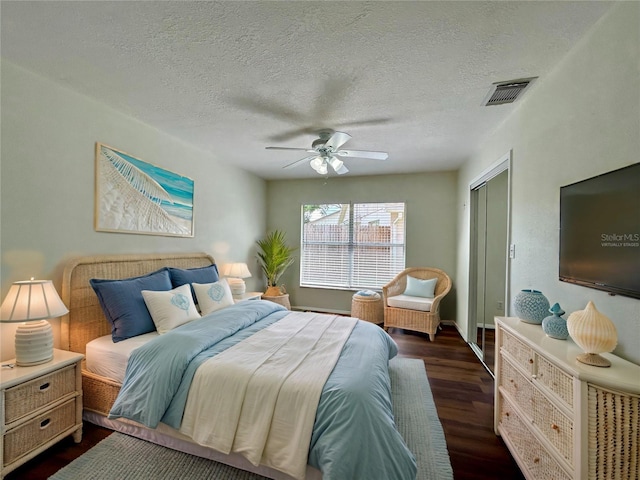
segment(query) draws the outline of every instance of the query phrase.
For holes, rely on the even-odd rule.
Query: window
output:
[[[302,237],[300,286],[336,288],[380,288],[405,268],[405,203],[355,203],[355,204],[302,205]]]

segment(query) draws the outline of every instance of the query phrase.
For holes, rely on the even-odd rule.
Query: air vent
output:
[[[498,82],[493,84],[491,89],[483,101],[482,105],[488,106],[512,103],[518,99],[537,77],[515,80],[504,82]]]

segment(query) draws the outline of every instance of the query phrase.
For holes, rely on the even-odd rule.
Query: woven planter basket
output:
[[[280,295],[274,296],[270,296],[266,294],[262,295],[262,300],[267,300],[279,304],[283,306],[289,310],[291,310],[291,307],[289,298],[289,294]]]

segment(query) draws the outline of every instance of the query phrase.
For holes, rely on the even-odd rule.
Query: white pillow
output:
[[[235,304],[230,287],[226,279],[222,279],[217,282],[205,284],[191,283],[192,286],[195,292],[202,315],[205,315],[212,312]]]
[[[424,280],[415,278],[407,275],[407,281],[406,288],[403,295],[418,297],[433,298],[434,296],[434,292],[437,282],[437,278],[428,279]]]
[[[183,324],[187,323],[200,317],[193,300],[191,293],[190,286],[186,284],[169,291],[158,291],[142,290],[141,293],[154,323],[159,334],[163,334]]]

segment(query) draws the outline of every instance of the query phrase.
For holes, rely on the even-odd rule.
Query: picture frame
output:
[[[95,230],[101,232],[187,237],[194,237],[194,217],[193,213],[194,195],[194,181],[190,178],[144,161],[132,155],[97,141],[95,151]]]

